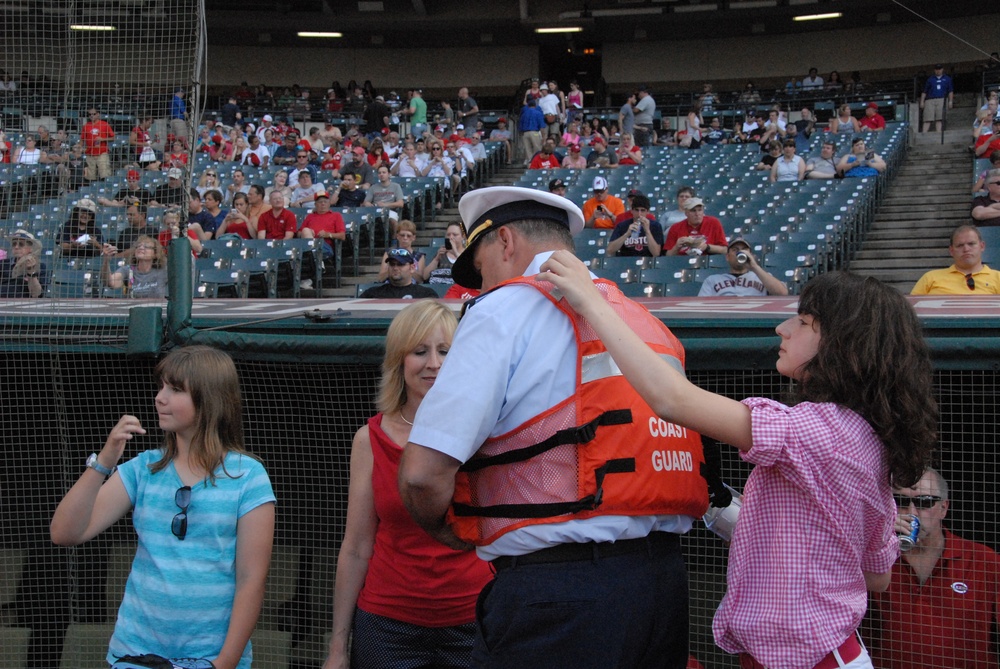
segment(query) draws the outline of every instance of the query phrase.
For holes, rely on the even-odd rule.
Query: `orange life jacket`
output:
[[[488,545],[505,533],[528,525],[560,522],[602,515],[675,515],[702,516],[708,507],[708,490],[702,471],[704,463],[700,434],[660,419],[629,384],[592,328],[566,302],[553,295],[554,286],[524,276],[499,284],[526,284],[539,290],[572,321],[577,343],[577,388],[573,395],[504,435],[489,438],[457,474],[455,494],[447,518],[456,536],[476,545]],[[683,347],[670,331],[639,304],[625,298],[614,283],[600,279],[594,283],[618,315],[659,355],[683,373]]]

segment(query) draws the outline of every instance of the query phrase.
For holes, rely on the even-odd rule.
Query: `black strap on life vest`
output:
[[[628,424],[632,422],[632,414],[630,409],[619,409],[604,412],[585,424],[558,431],[548,438],[534,445],[494,455],[476,458],[462,465],[459,469],[464,472],[474,472],[490,466],[509,464],[526,460],[559,446],[573,444],[584,444],[593,440],[596,436],[597,428],[603,426]]]
[[[500,518],[541,518],[552,517],[596,509],[603,502],[603,480],[607,474],[635,473],[635,458],[622,458],[608,461],[595,471],[596,487],[595,493],[575,501],[533,504],[509,504],[480,507],[454,502],[452,508],[455,516],[470,516]]]

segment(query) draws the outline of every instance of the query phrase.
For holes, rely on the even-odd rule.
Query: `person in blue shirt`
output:
[[[171,101],[170,112],[170,130],[176,140],[181,141],[186,148],[188,143],[187,110],[186,111],[185,92],[183,88],[177,88]]]
[[[129,441],[148,432],[137,416],[122,415],[101,450],[88,458],[82,474],[57,507],[49,528],[53,543],[72,547],[91,540],[130,513],[138,544],[107,655],[109,665],[123,657],[151,653],[167,658],[205,658],[217,669],[249,669],[252,661],[250,638],[259,617],[273,544],[275,496],[264,465],[244,448],[240,387],[235,366],[228,354],[206,346],[176,348],[155,367],[159,389],[154,402],[164,440],[160,448],[144,451],[118,466]]]
[[[533,156],[541,150],[542,144],[542,136],[541,131],[547,128],[542,111],[537,106],[535,98],[529,98],[522,109],[518,123],[518,129],[522,136],[522,142],[526,166]]]
[[[928,132],[933,121],[935,124],[935,132],[941,132],[945,100],[950,110],[953,106],[954,87],[951,77],[945,75],[943,65],[939,63],[934,66],[934,75],[927,79],[921,96],[919,105],[923,113],[923,132]]]

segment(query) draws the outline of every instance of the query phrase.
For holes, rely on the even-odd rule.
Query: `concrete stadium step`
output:
[[[914,248],[907,248],[899,247],[895,248],[889,247],[882,249],[866,249],[857,253],[853,262],[875,262],[887,260],[902,261],[907,261],[915,263],[923,263],[927,261],[943,261],[949,258],[944,246],[936,244],[926,244],[922,247]]]
[[[972,179],[971,158],[957,164],[944,166],[936,165],[932,168],[919,172],[905,173],[899,172],[897,178],[899,182],[898,186],[894,184],[898,189],[906,189],[916,187],[923,187],[940,189],[949,184],[961,184],[968,183],[971,188]]]
[[[950,259],[946,254],[943,259],[940,255],[929,256],[922,257],[898,258],[886,257],[866,259],[856,258],[851,261],[851,267],[854,271],[883,269],[890,270],[908,270],[919,271],[921,274],[931,268],[950,265]]]
[[[964,180],[960,183],[956,183],[946,190],[936,190],[930,191],[917,186],[907,192],[890,193],[883,199],[882,207],[900,207],[908,205],[923,204],[937,205],[942,204],[970,204],[972,196],[970,190],[965,188],[968,182]]]
[[[871,230],[865,235],[865,243],[890,240],[909,239],[920,241],[939,236],[946,236],[955,226],[947,222],[942,222],[936,226],[930,224],[926,225],[918,231],[909,226],[901,225],[897,227],[882,227]]]
[[[870,237],[866,238],[861,250],[856,255],[869,252],[883,254],[898,250],[936,249],[941,250],[947,248],[953,228],[949,227],[938,230],[930,231],[926,234],[915,238],[912,234],[908,236],[891,237],[874,240]]]
[[[905,227],[901,224],[913,223],[913,227],[932,227],[939,222],[951,222],[969,219],[969,211],[967,207],[963,207],[957,211],[935,212],[930,210],[920,218],[915,218],[913,213],[899,212],[880,212],[876,217],[873,230],[879,230],[885,227],[894,228]]]
[[[949,112],[948,122],[951,128],[945,132],[943,143],[941,133],[915,133],[909,151],[882,200],[871,228],[866,234],[860,250],[849,264],[852,270],[864,275],[876,277],[903,292],[909,292],[913,285],[926,271],[949,265],[947,246],[952,229],[969,220],[970,190],[972,175],[972,157],[967,149],[971,143],[970,125],[976,109],[970,104]]]

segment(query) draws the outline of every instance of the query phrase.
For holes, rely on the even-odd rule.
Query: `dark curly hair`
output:
[[[805,366],[796,393],[799,400],[837,403],[850,409],[866,419],[884,443],[891,484],[900,488],[915,485],[929,465],[937,441],[938,407],[931,390],[931,364],[921,325],[912,307],[902,294],[874,278],[865,278],[846,272],[833,272],[820,275],[808,283],[801,294],[798,311],[811,316],[819,322],[822,334],[817,353]]]

